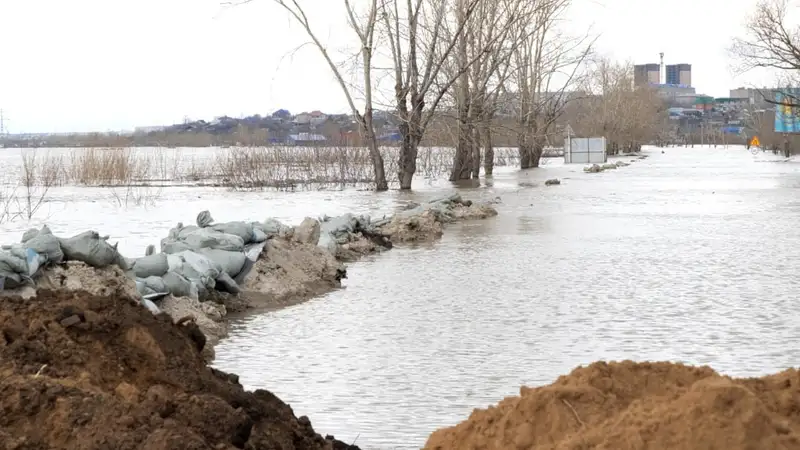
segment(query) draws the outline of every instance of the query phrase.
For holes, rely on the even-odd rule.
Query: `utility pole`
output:
[[[5,125],[6,118],[5,118],[3,109],[0,109],[0,136],[7,134],[7,131]]]

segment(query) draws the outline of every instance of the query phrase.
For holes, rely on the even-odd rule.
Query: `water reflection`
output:
[[[800,332],[796,301],[800,250],[797,226],[800,222],[797,183],[800,178],[800,164],[761,162],[743,149],[672,149],[626,168],[597,174],[580,174],[581,167],[554,164],[533,172],[496,171],[492,185],[465,191],[470,199],[502,197],[499,216],[483,222],[452,225],[442,240],[431,246],[400,248],[350,266],[347,288],[293,308],[247,318],[232,327],[231,337],[217,349],[219,367],[238,373],[249,388],[268,388],[291,403],[297,414],[308,414],[317,429],[370,448],[419,448],[432,430],[464,419],[474,407],[488,405],[517,392],[520,385],[545,384],[577,365],[600,359],[667,359],[709,365],[735,376],[760,375],[798,363],[800,352],[793,340]],[[518,188],[520,182],[540,183],[555,176],[565,181],[557,187]]]

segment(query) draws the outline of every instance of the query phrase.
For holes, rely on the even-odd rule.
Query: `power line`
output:
[[[4,110],[0,108],[0,136],[9,134],[6,124],[9,120],[5,115]]]

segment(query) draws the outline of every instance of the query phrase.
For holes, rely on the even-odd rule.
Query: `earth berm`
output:
[[[68,449],[75,450],[104,449],[112,450],[141,449],[155,450],[230,449],[352,449],[358,448],[315,433],[307,417],[297,418],[290,407],[268,391],[246,392],[238,382],[238,377],[205,366],[199,350],[206,340],[193,320],[174,322],[165,314],[153,315],[136,300],[122,292],[104,296],[96,296],[85,292],[40,290],[36,298],[4,297],[0,315],[0,447],[4,450]]]
[[[475,410],[467,420],[453,427],[441,429],[430,436],[424,449],[451,450],[522,450],[777,450],[800,449],[800,372],[794,369],[761,378],[735,379],[721,375],[708,367],[694,367],[666,362],[642,363],[626,361],[617,363],[598,362],[576,369],[547,386],[521,389],[520,396],[506,398],[493,408]]]

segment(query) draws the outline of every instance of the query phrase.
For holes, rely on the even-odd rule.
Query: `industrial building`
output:
[[[634,65],[634,85],[639,86],[650,84],[661,84],[661,75],[660,77],[661,69],[660,64],[656,63],[649,63],[651,64]]]
[[[676,64],[666,65],[665,76],[665,84],[674,85],[678,85],[690,87],[692,85],[691,74],[691,64],[681,63],[683,64]]]

